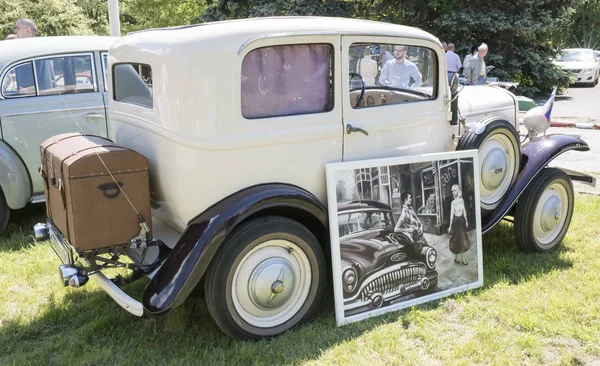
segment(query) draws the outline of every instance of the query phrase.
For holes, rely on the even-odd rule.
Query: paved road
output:
[[[556,96],[552,114],[553,119],[557,120],[572,119],[581,122],[596,122],[600,123],[600,84],[593,88],[578,86],[569,87],[564,94]]]
[[[600,123],[600,84],[593,88],[575,86],[567,89],[565,93],[556,97],[551,117],[553,121],[584,122]],[[570,151],[563,154],[553,161],[550,165],[568,168],[574,170],[588,173],[594,175],[597,179],[596,186],[594,192],[600,193],[600,130],[591,130],[572,128],[550,128],[547,133],[557,133],[576,134],[590,145],[591,151],[583,152]],[[590,191],[587,186],[576,184],[576,188],[581,191]],[[545,102],[544,97],[536,100],[538,104]],[[521,126],[522,133],[527,131]]]

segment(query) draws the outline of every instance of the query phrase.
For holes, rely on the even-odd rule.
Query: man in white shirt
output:
[[[384,86],[388,86],[398,88],[413,88],[421,86],[422,80],[422,76],[418,70],[417,66],[412,62],[406,59],[407,47],[400,45],[395,47],[394,54],[395,60],[388,61],[383,67],[380,78],[380,83]],[[411,85],[410,83],[411,77],[414,81]]]
[[[448,46],[448,50],[445,55],[446,55],[446,61],[448,76],[448,82],[450,82],[454,74],[458,72],[462,66],[459,56],[454,52],[456,46],[451,42]]]
[[[364,57],[358,61],[356,71],[362,78],[365,86],[375,86],[375,79],[377,75],[378,70],[378,66],[376,61],[371,58],[370,47],[366,46],[364,53]]]

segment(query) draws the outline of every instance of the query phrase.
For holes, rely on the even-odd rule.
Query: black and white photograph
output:
[[[478,156],[475,150],[445,153],[327,164],[328,199],[333,273],[337,324],[342,325],[386,312],[397,310],[481,286],[483,282],[479,196],[478,177]]]

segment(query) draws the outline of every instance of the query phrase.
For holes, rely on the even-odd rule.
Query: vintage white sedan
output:
[[[278,17],[209,23],[200,25],[142,31],[122,37],[108,52],[109,136],[118,144],[141,153],[149,159],[154,239],[142,253],[117,246],[102,267],[97,266],[98,252],[74,253],[85,261],[64,263],[61,268],[65,282],[75,286],[86,281],[69,281],[69,276],[93,277],[119,304],[136,316],[162,316],[183,303],[194,288],[203,285],[209,310],[221,330],[237,339],[260,339],[275,336],[312,318],[323,296],[328,272],[329,236],[325,165],[332,162],[476,149],[480,151],[482,230],[486,232],[506,216],[515,216],[515,237],[520,248],[527,251],[548,251],[558,246],[567,231],[573,211],[573,190],[569,174],[545,165],[564,150],[589,150],[585,142],[568,135],[544,135],[549,122],[540,109],[530,111],[524,121],[530,132],[526,137],[518,135],[518,107],[514,94],[493,86],[459,87],[456,77],[449,86],[441,41],[423,30],[393,24],[349,19],[309,17]],[[130,256],[137,271],[151,278],[140,301],[131,297],[101,273],[121,255]],[[73,253],[63,236],[50,221],[37,227],[40,239],[49,231],[56,251]]]

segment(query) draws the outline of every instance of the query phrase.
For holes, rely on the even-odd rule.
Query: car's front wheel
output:
[[[464,150],[477,149],[479,153],[480,175],[480,199],[481,207],[484,213],[492,211],[500,204],[507,194],[518,176],[521,157],[519,140],[516,130],[507,120],[491,117],[486,121],[482,121],[485,125],[485,130],[479,134],[467,131],[461,137],[457,146],[457,150]]]
[[[262,339],[272,337],[306,321],[314,315],[322,297],[325,286],[326,266],[322,249],[316,237],[303,225],[293,220],[284,217],[270,216],[256,219],[243,224],[229,237],[220,249],[209,269],[205,281],[205,295],[209,310],[216,323],[224,332],[237,339]]]
[[[6,203],[6,201],[2,190],[0,187],[0,234],[1,234],[5,231],[10,215],[10,209]]]
[[[564,171],[554,168],[545,168],[534,180],[522,195],[517,204],[515,215],[514,233],[517,244],[522,250],[529,252],[546,252],[552,250],[560,244],[567,232],[572,218],[574,202],[574,194],[571,179]]]

